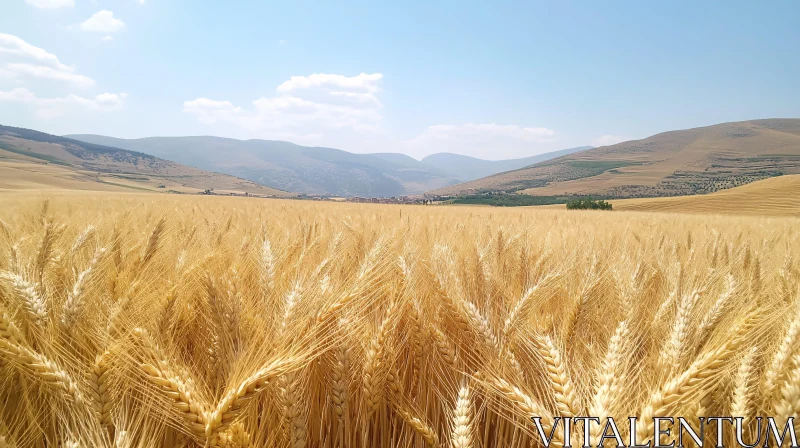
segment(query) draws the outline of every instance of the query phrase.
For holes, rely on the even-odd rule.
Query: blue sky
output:
[[[634,2],[499,2],[445,1],[361,2],[150,0],[0,0],[0,124],[28,127],[56,134],[95,133],[128,138],[161,135],[210,135],[287,140],[306,145],[331,146],[355,152],[402,152],[417,157],[444,150],[490,159],[521,157],[573,146],[610,143],[671,130],[753,118],[800,117],[800,1]]]

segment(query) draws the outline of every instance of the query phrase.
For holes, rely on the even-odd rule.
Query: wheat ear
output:
[[[507,399],[528,418],[540,418],[541,425],[545,433],[549,433],[555,425],[553,415],[529,396],[517,387],[512,385],[502,378],[496,378],[490,383],[494,388]],[[563,432],[555,431],[551,445],[554,448],[562,448],[564,445],[564,436]]]
[[[665,416],[677,402],[688,399],[693,393],[703,388],[709,381],[742,344],[747,326],[747,322],[735,328],[730,337],[723,345],[701,356],[682,373],[666,383],[663,387],[652,395],[648,403],[642,411],[640,420],[643,424],[637,428],[637,436],[645,443],[653,432],[653,416]]]
[[[701,321],[697,328],[697,339],[701,342],[705,341],[707,337],[716,327],[730,303],[736,288],[736,283],[735,279],[732,275],[728,275],[727,282],[727,286],[724,292],[720,295]]]
[[[609,343],[605,356],[599,369],[599,384],[589,411],[589,415],[600,418],[600,424],[592,427],[591,435],[593,445],[598,444],[602,435],[602,430],[606,425],[607,418],[611,416],[616,402],[619,398],[620,388],[623,373],[621,370],[623,354],[623,343],[628,333],[628,326],[626,321],[621,321]]]
[[[451,442],[453,448],[472,448],[473,444],[472,407],[470,390],[468,385],[464,385],[459,390],[453,415]]]
[[[77,405],[82,406],[84,402],[83,396],[77,385],[72,379],[70,375],[57,364],[43,355],[36,352],[24,345],[23,335],[15,325],[5,310],[0,309],[0,353],[11,362],[24,368],[37,380],[55,389],[60,391]]]
[[[469,320],[474,331],[488,348],[497,349],[498,345],[497,337],[495,335],[488,319],[482,315],[476,306],[472,302],[464,301],[464,307],[469,318]]]
[[[560,351],[549,336],[536,336],[535,340],[538,351],[545,364],[546,372],[550,381],[559,414],[563,417],[567,418],[571,418],[579,414],[579,408],[578,403],[573,385],[566,371]]]
[[[438,328],[434,328],[431,334],[432,334],[434,344],[439,354],[450,367],[455,367],[458,361],[457,353],[455,347],[450,342],[448,337]]]
[[[20,301],[22,306],[31,322],[38,326],[43,325],[48,316],[46,301],[42,298],[34,285],[19,275],[11,272],[2,272],[0,277],[10,283],[13,290]]]
[[[336,350],[336,358],[332,373],[332,390],[331,399],[333,404],[333,408],[339,421],[341,422],[347,409],[348,399],[348,389],[350,365],[350,348],[343,344]]]
[[[285,422],[286,422],[289,435],[290,445],[293,448],[304,448],[306,440],[306,425],[304,417],[302,414],[302,403],[301,399],[300,382],[297,372],[290,372],[283,375],[278,378],[278,385],[280,389]]]
[[[767,400],[771,400],[785,377],[787,365],[793,354],[798,341],[800,338],[800,316],[796,316],[793,320],[787,330],[777,350],[774,355],[770,364],[764,375],[763,395]]]
[[[395,405],[395,410],[408,425],[412,427],[415,432],[420,435],[427,444],[433,447],[438,447],[439,445],[438,438],[434,429],[404,406]]]
[[[109,388],[111,353],[110,351],[106,351],[96,357],[92,370],[89,375],[89,390],[92,401],[92,405],[101,425],[106,426],[111,426],[111,415],[112,399]]]
[[[679,370],[686,353],[687,341],[689,326],[689,321],[692,309],[700,296],[700,292],[696,290],[687,296],[685,296],[679,305],[675,321],[669,337],[659,359],[659,367],[668,373]]]
[[[731,415],[735,417],[742,417],[746,419],[751,416],[751,412],[752,396],[753,392],[752,387],[752,379],[754,367],[753,362],[758,349],[754,346],[743,357],[734,380],[734,385],[733,396],[731,406]]]
[[[140,259],[138,269],[139,271],[150,262],[157,251],[158,251],[159,245],[166,227],[166,222],[165,218],[161,218],[153,229],[148,238],[148,240]]]
[[[85,270],[79,274],[64,304],[60,323],[63,331],[68,332],[77,320],[83,308],[84,302],[84,292],[85,284],[95,266],[106,249],[99,249]]]
[[[84,231],[80,233],[74,242],[71,248],[70,252],[73,256],[79,252],[89,241],[96,232],[96,227],[93,225],[88,225]]]
[[[242,381],[235,387],[228,390],[213,411],[209,413],[204,433],[209,437],[218,432],[224,431],[239,415],[247,404],[262,391],[269,382],[288,372],[290,367],[294,361],[290,358],[283,358],[271,362]]]
[[[783,422],[787,421],[788,417],[797,417],[800,413],[800,355],[794,358],[794,366],[787,376],[780,390],[780,398],[775,402],[774,407],[776,416],[779,422]]]
[[[180,376],[171,370],[167,361],[159,359],[157,367],[151,364],[144,364],[140,366],[142,371],[152,383],[159,387],[159,391],[171,401],[171,405],[188,425],[192,433],[199,438],[206,437],[207,405],[193,393],[190,381]]]
[[[365,358],[362,387],[363,397],[365,401],[366,415],[368,417],[377,410],[382,398],[382,391],[384,384],[387,366],[384,357],[386,350],[386,341],[393,319],[394,310],[396,307],[396,301],[392,301],[387,308],[385,317],[381,322],[374,337],[373,337],[365,354]]]

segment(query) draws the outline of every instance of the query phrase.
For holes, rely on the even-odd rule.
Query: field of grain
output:
[[[565,435],[556,417],[597,416],[601,422],[590,427],[591,446],[599,442],[608,418],[613,416],[627,445],[629,416],[640,416],[636,442],[653,440],[653,416],[746,416],[745,440],[756,440],[753,416],[775,416],[781,423],[800,412],[800,268],[796,259],[800,241],[800,220],[794,218],[732,217],[646,213],[343,204],[282,200],[72,192],[54,193],[0,193],[0,446],[139,447],[528,447],[542,444],[530,417],[540,417],[546,433],[555,426],[553,447],[564,446]],[[583,442],[579,424],[572,433],[573,444]],[[706,442],[713,447],[715,431],[705,432]],[[726,431],[725,442],[733,443],[734,433]]]
[[[800,216],[800,175],[787,175],[754,182],[746,185],[705,195],[681,196],[664,198],[631,199],[613,201],[614,209],[619,210],[690,213],[711,213],[768,216]]]

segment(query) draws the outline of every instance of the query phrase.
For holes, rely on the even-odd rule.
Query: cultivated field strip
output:
[[[742,186],[705,195],[681,196],[666,198],[656,198],[632,199],[613,201],[615,209],[620,210],[651,211],[658,212],[734,214],[760,216],[800,216],[800,203],[797,199],[800,195],[800,175],[786,175],[755,182]]]
[[[591,415],[627,423],[627,416],[641,417],[637,441],[652,440],[653,416],[768,415],[783,419],[800,411],[800,280],[798,220],[790,218],[727,217],[553,210],[383,206],[233,198],[75,193],[46,195],[27,193],[0,195],[0,446],[141,447],[530,447],[540,443],[530,417],[540,417],[547,431],[558,417]],[[563,444],[565,434],[557,428],[553,447]],[[603,434],[596,427],[591,433],[594,445]]]

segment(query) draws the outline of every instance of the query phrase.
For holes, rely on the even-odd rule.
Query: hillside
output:
[[[406,155],[397,153],[356,154],[332,148],[303,146],[284,141],[244,140],[204,136],[194,137],[155,137],[136,139],[120,139],[97,135],[81,134],[68,137],[83,141],[138,151],[203,169],[226,173],[284,190],[310,194],[327,194],[341,196],[383,197],[413,195],[521,167],[584,149],[589,147],[575,148],[520,159],[489,161],[455,154],[441,153],[429,156],[420,161]]]
[[[705,127],[661,133],[641,140],[635,140],[575,153],[520,169],[433,191],[434,194],[459,194],[484,191],[508,191],[540,196],[572,194],[604,196],[618,198],[672,196],[709,193],[784,174],[800,174],[800,119],[767,119],[721,124]]]
[[[453,153],[439,153],[430,155],[422,159],[421,163],[444,172],[453,177],[466,182],[499,173],[518,169],[541,162],[577,152],[592,149],[591,145],[571,148],[546,153],[534,156],[522,158],[491,161]]]
[[[237,192],[265,196],[290,196],[287,192],[281,191],[228,175],[205,171],[142,153],[113,147],[88,143],[31,130],[0,125],[0,189],[27,189],[50,188],[113,191],[148,190],[162,192],[196,193],[210,188],[219,193]]]
[[[207,170],[213,170],[244,178],[276,188],[310,194],[328,194],[340,196],[386,197],[417,194],[455,184],[458,180],[402,154],[355,154],[336,149],[320,147],[307,147],[281,141],[253,140],[242,140],[214,137],[154,137],[128,140],[94,135],[74,135],[69,137],[88,142],[112,146],[143,152]]]
[[[754,182],[749,184],[705,195],[698,195],[662,198],[642,198],[613,201],[614,210],[661,212],[699,213],[754,215],[765,216],[800,216],[800,203],[797,199],[800,195],[800,175],[787,175]]]

